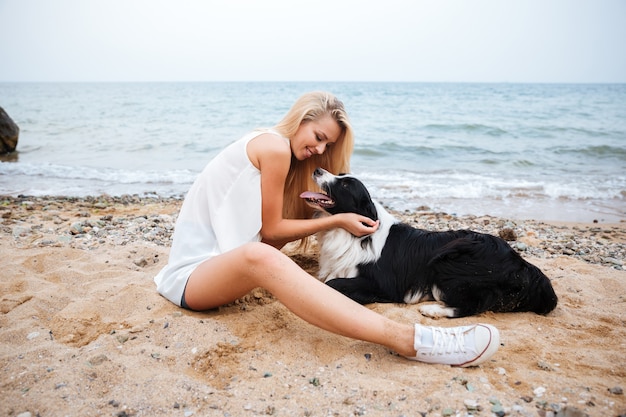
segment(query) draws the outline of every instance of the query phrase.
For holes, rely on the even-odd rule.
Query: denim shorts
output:
[[[181,297],[180,306],[186,310],[195,311],[195,310],[190,307],[189,306],[186,302],[185,300],[186,284],[185,285],[185,289],[184,287],[183,293]]]

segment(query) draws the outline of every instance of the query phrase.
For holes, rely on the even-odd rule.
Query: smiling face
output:
[[[343,132],[339,125],[329,114],[322,118],[310,121],[303,121],[291,140],[291,150],[296,159],[301,160],[305,160],[313,155],[322,154],[326,151],[328,147],[335,143]]]

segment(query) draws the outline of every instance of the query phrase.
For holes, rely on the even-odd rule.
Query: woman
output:
[[[313,92],[301,96],[281,122],[272,129],[253,131],[227,147],[210,162],[194,183],[184,201],[177,220],[168,264],[155,278],[158,291],[175,304],[194,311],[211,309],[231,302],[258,287],[268,290],[289,309],[304,320],[325,330],[349,337],[383,345],[410,359],[462,366],[477,365],[492,356],[499,346],[499,335],[497,329],[489,325],[442,328],[403,324],[391,320],[353,301],[312,277],[279,250],[285,243],[306,238],[320,231],[340,227],[357,236],[373,233],[379,224],[358,214],[348,213],[312,219],[307,205],[297,195],[311,186],[311,175],[315,167],[320,166],[334,173],[349,172],[349,160],[353,147],[353,132],[342,102],[329,93]]]

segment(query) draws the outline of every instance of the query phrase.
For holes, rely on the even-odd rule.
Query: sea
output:
[[[365,182],[374,198],[394,210],[414,212],[430,210],[457,215],[484,215],[545,221],[606,222],[626,221],[626,84],[407,83],[383,82],[165,82],[161,83],[0,83],[0,105],[21,128],[17,151],[0,157],[0,195],[57,196],[84,196],[136,194],[143,197],[183,197],[200,171],[221,149],[255,127],[269,127],[277,123],[301,94],[318,89],[332,92],[344,102],[354,128],[356,142],[351,171]]]

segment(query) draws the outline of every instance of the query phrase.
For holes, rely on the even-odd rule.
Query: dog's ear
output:
[[[376,207],[367,188],[363,182],[354,177],[350,177],[342,182],[342,186],[350,190],[353,207],[357,208],[358,213],[375,221],[378,220],[378,215]]]
[[[367,189],[363,186],[361,201],[359,205],[363,212],[359,213],[375,221],[378,220],[378,215],[376,207]]]
[[[375,221],[379,220],[378,219],[378,215],[377,210],[375,205],[371,199],[369,199],[366,204],[365,209],[365,213],[363,213],[363,215]]]

